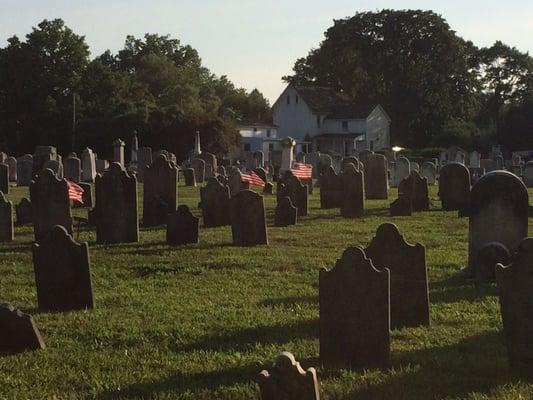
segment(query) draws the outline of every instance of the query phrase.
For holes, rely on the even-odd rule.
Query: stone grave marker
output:
[[[385,156],[381,154],[369,153],[362,160],[364,167],[364,173],[365,193],[366,199],[388,199],[388,186],[389,188],[387,169],[387,160]]]
[[[81,159],[73,157],[68,157],[70,158],[66,158],[63,164],[64,176],[67,180],[77,183],[81,182]]]
[[[113,148],[113,161],[118,163],[124,167],[125,167],[125,161],[124,154],[125,142],[119,138],[115,139],[112,144]]]
[[[495,282],[495,273],[496,265],[499,264],[508,265],[512,259],[511,255],[505,245],[497,242],[492,242],[485,245],[478,251],[475,262],[475,278],[478,283],[487,284]]]
[[[260,372],[257,379],[260,389],[261,400],[319,400],[319,386],[315,368],[310,368],[305,371],[290,352],[283,352],[277,356],[274,364],[270,370],[264,370]]]
[[[80,203],[76,201],[73,202],[73,208],[91,208],[94,206],[92,190],[92,185],[89,183],[81,183],[81,181],[78,185],[83,189],[82,198],[82,202],[84,203]]]
[[[103,159],[98,159],[95,161],[96,165],[96,170],[97,174],[103,174],[107,171],[109,167],[109,163],[107,160]]]
[[[12,203],[5,198],[4,193],[0,190],[0,242],[10,242],[14,240],[13,216],[12,211]]]
[[[528,161],[525,165],[524,169],[523,170],[522,178],[525,184],[528,188],[533,187],[533,161]]]
[[[35,243],[32,248],[34,269],[39,309],[53,311],[65,311],[90,309],[94,308],[91,278],[88,243],[77,243],[62,226],[55,226],[49,235],[39,244]]]
[[[205,176],[206,164],[204,160],[199,158],[194,158],[191,162],[191,167],[194,169],[196,181],[198,183],[203,183],[205,180]]]
[[[31,315],[26,314],[7,304],[0,304],[0,325],[3,329],[0,329],[0,355],[5,356],[35,350],[44,349],[45,345],[40,333]]]
[[[249,182],[242,182],[242,174],[240,170],[236,167],[232,167],[228,179],[228,183],[230,191],[230,195],[233,196],[242,190],[248,190],[250,186]]]
[[[402,181],[398,187],[399,198],[403,195],[408,197],[410,199],[412,206],[412,211],[425,211],[429,210],[429,200],[427,180],[419,175],[417,171],[412,171],[407,178],[402,180]]]
[[[341,215],[345,218],[354,218],[362,216],[364,212],[364,203],[365,199],[364,184],[364,174],[362,171],[358,171],[353,164],[349,163],[345,167],[340,176],[340,178],[342,189],[342,201],[340,209]]]
[[[205,175],[204,180],[215,176],[217,168],[217,160],[215,155],[211,153],[207,152],[202,152],[201,154],[197,156],[197,158],[202,159],[205,163]]]
[[[231,224],[230,217],[230,194],[229,187],[221,183],[215,178],[210,178],[207,182],[206,186],[200,188],[201,205],[204,227],[215,227],[229,225]]]
[[[97,175],[95,184],[96,200],[96,235],[97,243],[124,243],[137,242],[139,238],[138,205],[137,192],[137,182],[135,176],[131,176],[123,167],[123,166],[115,161],[103,175]]]
[[[12,182],[17,182],[17,159],[11,156],[7,158],[5,163],[8,165],[9,175],[9,181]]]
[[[469,167],[478,168],[482,167],[480,162],[481,160],[481,155],[479,152],[475,151],[474,150],[471,154],[470,152],[469,161]]]
[[[192,168],[187,168],[183,169],[184,180],[185,182],[185,186],[196,187],[195,170]]]
[[[435,185],[436,182],[437,168],[435,164],[431,162],[427,161],[422,164],[420,174],[423,177],[427,179],[428,185]]]
[[[33,161],[30,159],[22,158],[17,160],[17,186],[30,186],[33,176]]]
[[[396,225],[389,223],[384,223],[378,227],[375,236],[365,250],[366,256],[371,259],[374,266],[379,269],[386,268],[390,271],[390,303],[391,325],[392,329],[407,327],[428,326],[430,322],[429,311],[428,281],[424,247],[420,244],[409,244],[400,233]]]
[[[355,369],[365,369],[385,367],[389,364],[390,348],[390,282],[388,269],[377,270],[373,265],[371,260],[367,259],[362,248],[358,247],[351,247],[346,249],[331,271],[320,269],[319,278],[320,335],[320,357],[324,364]]]
[[[176,211],[178,195],[178,168],[163,155],[159,155],[151,166],[147,167],[144,174],[143,217],[143,225],[148,227],[152,226],[161,225],[166,223],[168,214],[172,214]]]
[[[67,181],[64,179],[59,179],[51,169],[44,169],[30,185],[30,198],[32,206],[32,213],[35,238],[38,243],[57,225],[65,227],[68,232],[72,234],[72,222]]]
[[[392,187],[398,187],[402,180],[409,177],[411,170],[410,161],[405,157],[400,155],[396,161],[393,172],[393,176]]]
[[[277,193],[278,199],[286,196],[290,197],[292,204],[297,208],[298,212],[298,218],[308,215],[308,190],[307,186],[302,184],[292,173],[286,173],[282,181],[279,185],[278,191]]]
[[[278,202],[275,211],[275,220],[274,225],[279,227],[283,227],[291,225],[295,225],[297,222],[297,208],[291,203],[290,197],[286,196],[281,198],[278,198]]]
[[[390,212],[391,216],[411,216],[413,211],[412,204],[411,200],[408,195],[399,193],[398,198],[390,204]]]
[[[266,224],[266,220],[263,197],[257,193],[251,190],[242,190],[230,198],[230,208],[233,244],[241,246],[246,246],[268,244]]]
[[[199,219],[193,215],[187,205],[180,205],[175,212],[168,215],[168,219],[166,235],[167,243],[174,245],[181,245],[193,243],[194,244],[199,242]]]
[[[217,172],[216,170],[217,175],[220,175],[225,177],[227,176],[226,174],[226,170],[224,166],[223,165],[219,165],[217,168]]]
[[[55,160],[49,160],[45,162],[43,166],[43,170],[45,169],[49,169],[53,171],[57,176],[58,178],[62,179],[64,174],[63,173],[63,166],[61,161]]]
[[[9,192],[9,168],[7,164],[1,163],[0,164],[0,191],[4,193],[4,194],[8,194]]]
[[[25,224],[29,224],[33,222],[32,213],[32,205],[29,199],[23,197],[20,202],[16,206],[16,220],[17,224],[21,225]]]
[[[324,173],[320,176],[319,180],[320,188],[320,203],[322,209],[339,208],[342,206],[343,191],[341,179],[335,172],[332,166],[329,166]]]
[[[441,200],[443,210],[462,210],[468,207],[471,186],[470,179],[470,172],[462,163],[453,162],[445,165],[440,171],[439,186],[439,190],[438,194]]]
[[[58,156],[56,147],[50,146],[37,146],[33,155],[32,160],[33,163],[32,176],[40,173],[44,169],[44,165],[47,161],[52,160],[58,160]]]

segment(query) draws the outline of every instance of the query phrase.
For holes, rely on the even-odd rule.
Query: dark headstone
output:
[[[92,185],[88,183],[81,183],[81,182],[77,184],[83,189],[82,198],[82,203],[76,202],[78,201],[73,202],[73,207],[76,208],[89,208],[93,207]]]
[[[203,218],[203,223],[205,227],[215,227],[229,225],[231,224],[230,217],[230,196],[229,187],[220,183],[216,178],[210,178],[205,187],[200,188],[201,205]]]
[[[20,225],[25,224],[29,224],[33,222],[32,213],[32,205],[29,199],[23,197],[17,206],[16,204],[16,222]]]
[[[390,204],[390,212],[391,216],[412,216],[412,206],[411,199],[406,195],[399,194],[399,197]]]
[[[165,224],[169,215],[176,211],[178,193],[178,169],[173,163],[169,161],[162,155],[159,155],[152,165],[146,168],[144,175],[143,217],[143,226],[153,226]]]
[[[37,146],[32,159],[33,163],[33,168],[32,175],[36,175],[40,173],[44,168],[45,162],[52,160],[58,160],[57,149],[52,146]],[[57,171],[53,171],[56,173],[57,175]]]
[[[346,218],[354,218],[362,216],[364,212],[364,202],[365,198],[364,185],[364,174],[362,171],[358,171],[353,164],[349,163],[345,165],[340,177],[342,188],[342,201],[340,209],[342,216]]]
[[[263,197],[254,191],[248,190],[244,190],[231,197],[230,204],[231,224],[232,228],[233,244],[243,246],[257,245],[264,244],[268,244],[266,225],[266,221]]]
[[[496,265],[499,264],[508,265],[511,261],[511,255],[505,245],[497,242],[485,244],[478,252],[475,263],[475,277],[477,282],[484,284],[490,283],[495,281],[495,273]]]
[[[183,169],[184,180],[185,182],[185,186],[190,186],[195,187],[196,185],[195,172],[193,168],[187,168]]]
[[[333,167],[329,166],[325,171],[319,178],[320,192],[320,200],[321,208],[324,209],[337,208],[341,207],[343,195],[341,179],[335,172]]]
[[[9,181],[12,182],[17,182],[17,159],[11,156],[7,158],[5,162],[8,166],[9,172]]]
[[[496,275],[499,292],[500,305],[507,350],[511,368],[517,373],[529,379],[533,378],[533,347],[530,340],[533,336],[533,296],[531,296],[533,289],[533,238],[525,238],[519,245],[513,263],[505,267],[500,264],[496,267]]]
[[[277,194],[278,198],[286,197],[286,196],[290,197],[292,203],[298,210],[298,217],[302,217],[308,215],[308,190],[307,186],[303,185],[295,176],[288,172],[281,180],[281,182],[278,182],[278,190]]]
[[[320,357],[324,363],[337,366],[358,369],[362,369],[387,366],[389,362],[390,348],[390,285],[388,269],[377,270],[373,265],[371,260],[367,259],[362,248],[356,247],[347,248],[332,270],[321,269],[319,276],[320,334]]]
[[[60,311],[81,310],[94,308],[92,289],[88,244],[75,242],[62,226],[56,226],[48,236],[38,244],[33,244],[33,261],[39,308],[43,310]]]
[[[406,196],[410,199],[412,207],[412,211],[416,212],[419,211],[425,211],[429,210],[429,200],[427,179],[420,176],[417,171],[411,171],[408,177],[402,180],[398,187],[399,198],[402,195]]]
[[[44,169],[30,185],[30,198],[32,206],[32,212],[35,238],[38,243],[57,225],[65,227],[68,232],[72,234],[72,222],[67,181],[64,179],[60,179],[49,169]]]
[[[81,181],[81,159],[74,157],[69,157],[64,160],[63,165],[64,177],[68,180],[77,183]]]
[[[10,355],[28,351],[44,349],[45,345],[38,329],[31,316],[20,311],[7,304],[0,304],[0,355]]]
[[[96,198],[96,238],[98,243],[120,243],[137,242],[139,239],[139,229],[137,203],[137,182],[135,176],[129,175],[120,163],[114,162],[103,175],[97,175],[95,184]]]
[[[211,153],[207,152],[202,152],[201,154],[197,156],[197,158],[202,159],[205,163],[205,176],[204,180],[206,180],[212,177],[215,177],[217,168],[217,160],[215,155]]]
[[[293,206],[292,202],[287,195],[286,197],[278,198],[278,202],[277,206],[275,210],[275,226],[284,227],[284,226],[295,225],[297,222],[297,208]]]
[[[9,192],[9,168],[7,164],[1,163],[0,164],[0,191],[4,193],[4,194],[8,194]]]
[[[198,243],[199,231],[199,219],[193,216],[187,205],[180,205],[175,212],[168,215],[168,219],[166,235],[167,244],[180,245],[192,243]]]
[[[375,237],[365,250],[367,257],[371,259],[373,264],[377,268],[388,268],[390,272],[390,302],[391,324],[392,329],[425,325],[430,324],[429,312],[428,282],[425,255],[425,248],[420,244],[409,244],[400,233],[396,225],[389,223],[385,223],[378,227]]]
[[[203,183],[206,179],[206,173],[205,175],[206,168],[206,164],[204,160],[199,158],[196,158],[191,161],[191,166],[194,170],[196,182],[199,183]]]
[[[364,175],[365,193],[366,199],[388,199],[388,183],[387,164],[387,160],[384,155],[371,153],[361,158],[361,160],[364,166]]]
[[[12,208],[12,203],[6,199],[2,191],[0,191],[0,242],[10,242],[14,240],[13,217]]]
[[[470,192],[470,172],[462,163],[452,162],[447,164],[440,170],[439,185],[439,196],[441,200],[443,210],[460,210],[468,207]]]
[[[304,370],[291,353],[284,352],[277,356],[275,363],[271,369],[261,371],[257,379],[260,388],[261,400],[319,400],[319,387],[315,369],[311,368]]]

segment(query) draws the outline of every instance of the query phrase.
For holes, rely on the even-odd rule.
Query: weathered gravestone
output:
[[[65,311],[89,309],[94,307],[91,278],[88,243],[77,243],[62,226],[55,226],[49,235],[39,244],[35,243],[32,248],[34,269],[39,309],[54,311]]]
[[[231,197],[230,202],[230,208],[233,244],[241,246],[247,246],[264,244],[268,244],[266,224],[266,220],[263,197],[254,191],[248,190],[244,190]]]
[[[203,183],[205,180],[205,172],[206,168],[204,159],[196,158],[191,161],[191,167],[194,169],[196,182],[199,183]]]
[[[54,160],[58,161],[58,156],[56,147],[51,146],[36,146],[34,154],[32,158],[33,166],[32,175],[36,175],[40,173],[44,169],[44,165],[47,161]]]
[[[525,165],[524,170],[523,168],[522,178],[525,184],[528,188],[533,187],[533,161],[528,161]]]
[[[203,218],[203,223],[205,227],[215,227],[229,225],[231,224],[230,215],[230,194],[229,187],[221,183],[215,178],[210,178],[207,182],[206,186],[200,188],[201,207]]]
[[[103,175],[97,175],[95,184],[96,200],[96,238],[98,243],[120,243],[137,242],[139,239],[139,227],[137,209],[138,202],[137,195],[137,182],[135,177],[128,174],[121,164],[114,162]]]
[[[505,245],[497,242],[492,242],[485,245],[478,251],[475,262],[475,278],[478,283],[487,284],[496,281],[495,273],[496,265],[499,264],[508,265],[511,261],[512,257]]]
[[[319,275],[320,340],[320,358],[326,364],[357,369],[384,367],[388,365],[390,352],[390,282],[388,269],[377,270],[373,265],[371,260],[367,259],[362,248],[358,247],[351,247],[346,249],[331,271],[321,269]]]
[[[196,186],[195,172],[193,168],[186,168],[182,170],[183,172],[185,184],[185,186],[189,186],[194,187]]]
[[[57,224],[65,227],[68,232],[72,234],[72,222],[67,181],[64,179],[60,179],[49,169],[44,169],[30,185],[30,198],[32,206],[32,211],[35,239],[39,243]]]
[[[420,244],[409,244],[400,233],[396,225],[389,223],[384,223],[378,227],[376,234],[369,245],[365,250],[366,256],[371,259],[374,266],[379,269],[388,268],[390,272],[390,302],[391,324],[392,329],[425,325],[430,324],[429,311],[428,282],[425,255],[425,248]]]
[[[10,242],[14,240],[13,217],[12,208],[12,203],[5,198],[4,193],[0,190],[0,242]]]
[[[297,208],[291,203],[290,197],[286,196],[287,197],[278,198],[278,202],[275,211],[275,220],[274,225],[279,227],[283,227],[291,225],[295,225],[297,222]]]
[[[403,179],[409,177],[411,170],[410,162],[405,156],[399,156],[394,165],[393,174],[392,187],[398,187]]]
[[[93,152],[90,148],[85,148],[82,154],[81,159],[82,176],[82,180],[86,182],[94,182],[97,173],[95,156]]]
[[[237,167],[232,167],[228,179],[228,183],[230,191],[230,195],[233,196],[240,192],[242,190],[248,190],[250,186],[249,182],[243,182],[242,175],[241,171]]]
[[[113,149],[113,161],[118,163],[122,166],[125,167],[125,163],[124,152],[125,142],[123,141],[119,138],[118,138],[112,143]]]
[[[137,178],[139,182],[144,182],[144,173],[147,167],[149,167],[152,163],[153,158],[152,155],[152,149],[149,147],[140,147],[137,152]]]
[[[318,153],[318,157],[317,164],[316,172],[318,179],[330,166],[333,167],[333,161],[331,156],[327,154],[324,154]],[[314,167],[313,170],[314,172]]]
[[[33,222],[32,213],[32,205],[29,199],[23,197],[20,202],[16,206],[16,222],[20,225],[25,224],[29,224]]]
[[[257,379],[260,389],[261,400],[319,400],[319,386],[315,369],[311,368],[304,370],[291,353],[287,352],[283,352],[277,356],[275,363],[271,369],[261,371]]]
[[[63,167],[64,178],[68,180],[77,183],[81,182],[81,159],[74,157],[69,157],[64,160]]]
[[[436,182],[437,169],[435,164],[431,162],[428,161],[423,163],[421,167],[420,174],[423,177],[427,179],[428,185],[434,185]]]
[[[166,223],[168,214],[176,212],[178,192],[178,168],[163,155],[159,155],[151,166],[147,167],[144,174],[143,217],[143,226],[152,226],[161,225]]]
[[[364,184],[364,174],[362,171],[358,171],[353,164],[349,163],[345,167],[340,176],[340,178],[342,189],[342,201],[340,209],[342,216],[346,218],[354,218],[362,216],[364,212],[364,203],[365,199]]]
[[[533,290],[533,238],[525,238],[519,245],[513,263],[507,266],[499,264],[496,268],[496,276],[498,285],[500,305],[507,350],[510,364],[513,371],[529,379],[533,378],[533,347],[531,343],[533,335],[533,298],[531,294]]]
[[[354,156],[350,156],[342,159],[341,166],[341,172],[349,165],[347,164],[352,164],[355,166],[356,170],[360,170],[359,169],[360,162],[358,158]]]
[[[412,204],[411,200],[407,194],[398,193],[398,198],[390,204],[390,212],[391,216],[411,216],[413,211]]]
[[[9,168],[7,164],[1,163],[0,164],[0,191],[4,193],[4,194],[8,194],[9,192]]]
[[[187,205],[180,205],[175,212],[168,215],[168,220],[167,224],[166,237],[167,243],[174,245],[180,245],[194,243],[198,243],[199,239],[199,219],[193,216]]]
[[[339,208],[342,204],[343,195],[343,191],[341,179],[335,172],[332,166],[329,166],[324,173],[320,176],[319,180],[320,190],[320,203],[322,209]]]
[[[364,175],[365,193],[366,199],[388,199],[388,187],[387,160],[385,156],[381,154],[370,153],[363,157],[362,160],[364,167]]]
[[[211,153],[207,152],[202,152],[201,154],[196,157],[205,161],[205,178],[203,179],[209,179],[207,178],[215,177],[217,168],[217,160],[215,155]]]
[[[298,214],[298,218],[308,215],[308,190],[307,186],[302,184],[293,174],[289,172],[284,175],[281,183],[279,185],[277,195],[278,199],[286,196],[290,197],[292,204],[297,208]]]
[[[478,168],[482,167],[480,162],[481,160],[481,155],[479,152],[475,151],[474,150],[471,154],[470,152],[469,161],[469,167]]]
[[[0,152],[0,163],[5,163],[6,160],[8,156],[7,155],[5,152]]]
[[[494,171],[486,174],[472,187],[470,198],[469,213],[469,245],[468,266],[471,273],[475,274],[477,257],[480,250],[489,243],[501,243],[513,254],[522,240],[528,235],[529,199],[527,189],[520,179],[507,171]]]
[[[55,160],[47,160],[43,165],[43,170],[45,169],[49,169],[51,170],[56,174],[58,178],[62,179],[63,177],[63,166],[61,161]]]
[[[31,159],[25,158],[25,156],[17,160],[17,186],[30,186],[32,180],[33,174],[33,162]]]
[[[17,182],[17,159],[11,156],[7,158],[5,163],[8,165],[9,175],[9,181],[12,182]]]
[[[446,164],[440,171],[439,184],[439,190],[438,194],[441,200],[443,210],[465,210],[468,206],[471,186],[470,179],[470,172],[463,164],[455,162]]]
[[[109,163],[107,160],[103,159],[97,159],[96,162],[96,170],[97,174],[104,174],[106,170],[107,171],[109,167]]]
[[[20,311],[7,304],[0,304],[0,356],[11,355],[27,351],[32,351],[46,348],[45,344],[37,327],[31,316]]]
[[[429,200],[427,179],[420,176],[418,172],[412,170],[408,177],[402,180],[399,185],[398,188],[399,197],[406,196],[410,199],[412,206],[412,211],[425,211],[429,210]]]

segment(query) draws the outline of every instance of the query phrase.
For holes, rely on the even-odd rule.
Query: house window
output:
[[[288,95],[287,98],[287,104],[290,104],[290,95]]]
[[[346,132],[347,130],[348,132],[348,121],[342,121],[342,131]]]
[[[274,145],[273,143],[269,143],[269,146],[268,144],[269,151],[273,151],[274,149]]]
[[[271,136],[271,129],[267,129],[267,137],[270,138]]]
[[[320,127],[320,117],[318,114],[316,117],[317,127]]]
[[[298,104],[299,100],[299,98],[297,94],[295,97],[295,103]]]
[[[244,143],[244,151],[250,151],[251,149],[250,143]]]

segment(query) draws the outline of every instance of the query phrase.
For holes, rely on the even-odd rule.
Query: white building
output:
[[[337,92],[330,88],[318,87],[306,87],[289,84],[280,96],[272,106],[273,121],[277,128],[277,134],[280,139],[290,136],[297,140],[297,151],[311,151],[332,152],[344,155],[349,155],[362,150],[379,150],[390,149],[390,127],[391,119],[380,105],[359,107],[347,96]]]
[[[262,151],[265,155],[272,151],[281,150],[281,141],[278,136],[277,126],[269,124],[259,123],[242,123],[237,128],[241,136],[241,146],[240,150],[241,154],[248,152]]]

